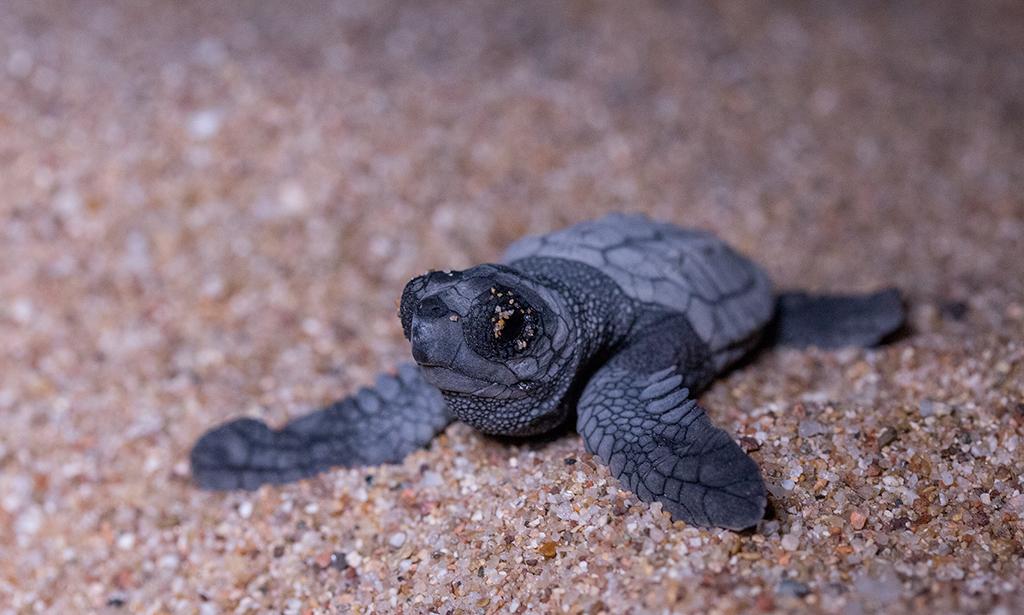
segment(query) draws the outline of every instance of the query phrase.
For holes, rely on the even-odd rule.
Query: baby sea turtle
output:
[[[876,344],[903,325],[904,312],[899,293],[892,289],[862,296],[775,295],[766,273],[713,235],[650,220],[646,216],[615,214],[543,236],[527,237],[510,246],[501,264],[484,264],[462,271],[430,272],[409,281],[402,294],[399,315],[415,361],[379,378],[375,385],[275,430],[252,418],[237,419],[206,433],[190,454],[196,484],[207,489],[253,489],[262,484],[293,481],[333,467],[397,462],[457,419],[491,435],[528,436],[550,431],[573,419],[587,449],[609,466],[611,472],[643,501],[659,501],[675,518],[699,525],[743,529],[759,522],[766,507],[765,487],[757,465],[726,432],[714,426],[696,397],[717,376],[767,338],[776,343],[827,347]]]

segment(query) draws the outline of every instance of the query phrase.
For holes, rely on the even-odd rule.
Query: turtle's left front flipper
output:
[[[440,391],[425,381],[418,367],[411,363],[400,366],[397,375],[380,375],[374,388],[363,388],[353,395],[293,421],[279,430],[272,430],[263,422],[250,418],[236,419],[209,431],[199,439],[191,453],[192,477],[200,487],[213,490],[254,489],[265,483],[286,483],[315,474],[333,466],[359,466],[399,462],[410,452],[424,446],[452,421]]]
[[[587,449],[608,464],[612,473],[643,501],[658,500],[673,517],[698,525],[742,529],[754,525],[763,518],[766,502],[765,488],[758,465],[722,430],[714,426],[693,397],[690,389],[705,386],[708,377],[699,373],[707,364],[707,352],[682,315],[668,317],[652,325],[598,370],[584,390],[579,403],[577,428],[583,437]]]

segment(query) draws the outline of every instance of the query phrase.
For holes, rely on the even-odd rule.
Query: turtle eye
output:
[[[540,331],[540,319],[534,308],[527,303],[516,293],[507,287],[494,286],[478,296],[464,326],[467,340],[473,350],[484,357],[508,358],[527,350]]]
[[[508,306],[504,306],[500,304],[494,306],[494,313],[491,317],[493,335],[499,343],[506,343],[514,340],[518,340],[523,333],[526,327],[526,314],[521,310]]]

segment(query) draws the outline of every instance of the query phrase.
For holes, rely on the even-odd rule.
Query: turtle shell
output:
[[[532,257],[555,257],[579,262],[597,268],[617,283],[626,295],[640,302],[685,314],[693,328],[714,354],[725,363],[741,353],[772,318],[775,302],[770,280],[760,268],[709,232],[683,228],[654,221],[642,215],[613,214],[600,219],[581,223],[550,234],[526,237],[512,244],[505,253],[504,261],[511,265],[520,260]]]

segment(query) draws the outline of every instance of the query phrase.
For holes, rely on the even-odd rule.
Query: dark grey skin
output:
[[[253,489],[262,484],[294,481],[334,466],[356,466],[395,462],[427,443],[452,420],[460,420],[487,434],[529,436],[550,431],[573,419],[587,449],[643,501],[659,501],[672,517],[697,525],[744,529],[763,519],[766,503],[765,487],[757,465],[726,432],[714,426],[696,398],[716,377],[769,336],[774,343],[828,347],[876,344],[903,325],[904,311],[896,290],[858,296],[775,295],[765,273],[712,235],[643,218],[617,214],[542,236],[525,238],[509,247],[502,264],[485,264],[460,272],[432,272],[411,280],[403,291],[399,316],[417,365],[401,365],[396,376],[381,376],[375,386],[274,430],[254,419],[239,419],[206,433],[195,446],[191,458],[195,482],[207,489]]]

